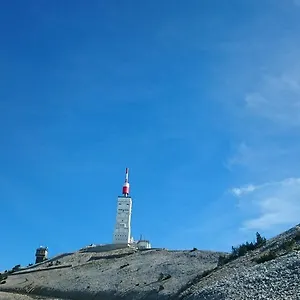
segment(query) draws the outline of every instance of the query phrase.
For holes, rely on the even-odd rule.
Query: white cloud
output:
[[[261,177],[256,179],[266,181],[291,176],[298,176],[299,165],[298,160],[300,148],[299,128],[300,126],[300,66],[288,67],[279,72],[273,72],[282,75],[263,75],[260,81],[252,88],[254,91],[245,94],[242,105],[238,114],[234,117],[236,132],[239,136],[240,141],[234,152],[227,161],[226,166],[232,171],[237,167],[243,167],[245,171],[267,176],[266,178]],[[271,174],[277,176],[272,178]]]
[[[300,80],[299,75],[293,74],[285,74],[285,73],[279,76],[264,76],[256,92],[248,93],[245,97],[245,105],[246,109],[253,114],[267,119],[274,122],[277,125],[283,125],[288,127],[293,126],[300,126]]]
[[[260,93],[254,93],[246,95],[245,100],[247,109],[248,108],[252,109],[261,108],[259,107],[270,105],[267,99],[263,97]]]
[[[225,166],[231,171],[230,180],[235,181],[234,188],[230,189],[230,193],[234,196],[235,206],[232,210],[232,227],[244,229],[242,235],[255,230],[267,232],[271,235],[276,234],[298,223],[300,214],[300,162],[299,158],[300,148],[300,66],[298,62],[299,42],[297,31],[298,22],[295,15],[290,17],[287,21],[286,28],[278,25],[278,15],[283,16],[292,6],[294,0],[290,0],[286,8],[287,3],[276,3],[273,8],[278,10],[278,14],[264,13],[252,23],[249,32],[241,26],[233,37],[233,43],[227,43],[225,51],[227,60],[222,69],[222,85],[216,92],[224,109],[230,115],[228,129],[231,140],[231,145]],[[300,0],[294,2],[300,6]],[[246,184],[247,182],[260,184]],[[236,232],[237,236],[242,233]]]
[[[258,130],[255,137],[249,136],[247,142],[241,142],[240,144],[233,148],[232,153],[226,161],[225,166],[229,170],[234,174],[238,173],[238,177],[241,181],[243,176],[245,176],[244,180],[250,181],[258,181],[262,182],[267,181],[274,181],[282,179],[280,178],[298,177],[300,165],[299,157],[300,149],[300,142],[297,141],[297,137],[281,136],[273,136],[269,135]]]
[[[297,6],[300,6],[300,0],[294,0],[294,4]]]
[[[258,158],[256,153],[244,142],[241,142],[236,148],[233,156],[229,158],[227,162],[226,163],[226,167],[231,170],[234,166],[238,165],[243,166],[248,166],[252,164],[252,162],[257,161]]]
[[[233,194],[238,197],[248,193],[250,193],[254,191],[259,188],[258,186],[250,185],[242,187],[238,188],[235,188],[231,189],[232,194]]]
[[[300,208],[300,178],[288,178],[284,180],[276,182],[269,182],[258,185],[251,185],[231,189],[232,194],[237,197],[239,197],[240,202],[242,197],[241,207],[245,211],[251,212],[251,216],[246,217],[243,223],[243,229],[256,230],[271,230],[278,226],[292,226],[299,222]]]
[[[240,229],[248,231],[262,231],[273,235],[299,223],[300,209],[299,151],[300,147],[299,138],[300,116],[300,79],[298,75],[283,75],[277,76],[265,76],[255,92],[247,94],[244,100],[243,113],[247,116],[240,125],[239,129],[241,133],[242,140],[228,161],[229,170],[239,172],[239,178],[242,182],[246,178],[250,181],[260,181],[265,183],[257,185],[251,184],[233,188],[229,191],[238,199],[237,208],[240,214],[241,220]],[[277,182],[282,177],[286,179]]]

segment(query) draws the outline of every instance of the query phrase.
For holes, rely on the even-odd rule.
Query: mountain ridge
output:
[[[228,262],[223,265],[219,264],[219,257],[227,254],[213,251],[152,249],[141,251],[129,248],[114,250],[107,252],[91,252],[87,253],[80,251],[54,257],[50,260],[28,269],[10,274],[4,283],[0,285],[0,299],[7,299],[11,296],[18,300],[41,299],[53,300],[58,299],[104,299],[109,300],[128,299],[180,299],[189,300],[204,299],[211,300],[234,299],[300,299],[300,290],[297,284],[300,278],[300,227],[298,225],[268,240],[260,247]]]

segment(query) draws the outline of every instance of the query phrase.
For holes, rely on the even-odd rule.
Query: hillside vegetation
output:
[[[35,266],[20,269],[5,275],[4,283],[0,285],[0,299],[15,299],[19,300],[38,299],[46,299],[50,300],[59,299],[103,299],[107,300],[128,299],[200,299],[212,300],[233,299],[300,299],[300,289],[298,285],[300,277],[300,230],[297,226],[267,241],[257,233],[255,242],[247,242],[237,247],[233,247],[230,254],[207,251],[201,251],[196,249],[183,251],[171,251],[163,249],[153,249],[142,251],[131,249],[124,249],[98,253],[94,252],[87,253],[80,251],[61,255]]]

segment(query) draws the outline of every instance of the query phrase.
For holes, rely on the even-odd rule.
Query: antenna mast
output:
[[[126,168],[125,173],[125,183],[124,181],[122,192],[125,197],[127,197],[129,194],[130,185],[129,184],[129,168]]]

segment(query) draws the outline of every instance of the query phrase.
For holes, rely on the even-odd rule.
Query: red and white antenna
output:
[[[122,191],[123,191],[123,195],[126,196],[130,195],[129,194],[129,187],[130,189],[129,180],[129,168],[126,168],[125,175],[125,180]]]

